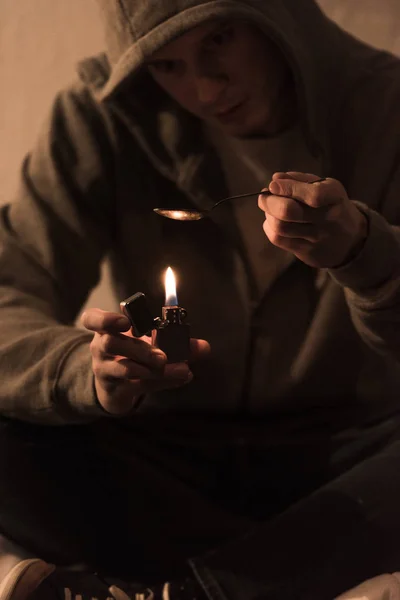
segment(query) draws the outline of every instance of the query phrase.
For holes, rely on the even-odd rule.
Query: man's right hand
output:
[[[102,407],[112,415],[124,415],[130,412],[143,394],[151,392],[180,387],[192,381],[193,375],[188,364],[184,363],[167,364],[167,358],[164,352],[152,345],[149,337],[136,338],[131,334],[129,318],[117,313],[104,311],[96,308],[91,308],[84,312],[81,318],[81,322],[85,328],[96,333],[91,343],[92,365],[97,396]],[[210,347],[206,340],[191,339],[191,359],[201,358],[209,353]]]

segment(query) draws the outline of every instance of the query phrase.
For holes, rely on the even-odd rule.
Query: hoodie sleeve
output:
[[[398,167],[393,177],[383,210],[385,217],[361,203],[356,202],[360,210],[366,215],[369,226],[369,232],[363,249],[350,263],[337,269],[330,270],[330,274],[336,282],[343,286],[354,324],[363,340],[371,347],[382,354],[391,355],[400,363],[400,226],[400,167]]]
[[[43,424],[58,425],[90,421],[104,414],[95,399],[89,344],[93,336],[73,324],[90,291],[99,281],[101,261],[110,244],[113,219],[113,158],[110,128],[100,106],[95,102],[86,88],[80,84],[58,95],[33,151],[24,160],[19,189],[15,200],[1,209],[0,218],[0,369],[2,383],[0,387],[0,415]]]

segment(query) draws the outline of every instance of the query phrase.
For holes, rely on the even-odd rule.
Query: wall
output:
[[[0,0],[0,202],[5,202],[12,198],[18,177],[19,167],[23,156],[32,144],[41,123],[57,90],[68,83],[74,77],[74,65],[82,57],[102,49],[102,35],[99,23],[95,0]],[[322,7],[345,28],[372,44],[389,49],[400,55],[400,2],[396,0],[319,0]],[[109,291],[108,275],[106,270],[101,288],[90,298],[90,303],[107,308],[116,305]]]
[[[34,141],[38,130],[50,107],[54,94],[74,78],[76,63],[83,57],[103,50],[103,39],[95,0],[0,0],[0,204],[9,201],[17,184],[21,160]],[[104,267],[101,285],[92,295],[87,304],[114,310],[117,306],[110,289],[108,269]]]

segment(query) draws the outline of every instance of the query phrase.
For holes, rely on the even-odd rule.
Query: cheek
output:
[[[191,89],[187,87],[180,89],[176,94],[174,98],[181,106],[191,112],[196,114],[197,108],[196,98]]]
[[[187,81],[183,80],[178,82],[159,82],[160,86],[164,89],[165,92],[184,108],[192,112],[196,112],[196,97],[194,93],[193,87]]]

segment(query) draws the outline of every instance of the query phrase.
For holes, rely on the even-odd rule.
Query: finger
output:
[[[269,188],[273,195],[279,195],[287,197],[291,197],[313,208],[318,208],[338,203],[344,199],[342,191],[336,186],[331,185],[328,180],[321,182],[311,183],[299,181],[292,179],[278,179],[271,182]]]
[[[97,308],[90,308],[83,313],[81,317],[81,322],[86,329],[99,333],[103,333],[107,332],[111,333],[128,331],[131,326],[129,319],[121,314],[102,310]]]
[[[150,380],[146,383],[146,387],[145,389],[146,393],[156,392],[170,389],[174,389],[182,387],[190,383],[193,379],[193,374],[190,370],[185,377],[181,378],[176,377],[168,380]]]
[[[282,221],[270,215],[267,218],[269,229],[273,231],[277,236],[285,238],[293,238],[307,240],[314,243],[321,240],[321,229],[314,224],[310,223],[295,223]]]
[[[302,252],[309,252],[310,248],[314,246],[314,244],[308,240],[302,238],[298,238],[286,237],[280,235],[271,228],[269,224],[268,220],[266,220],[263,225],[264,232],[272,244],[283,249],[291,252],[295,254]]]
[[[126,366],[117,361],[110,361],[103,363],[100,373],[96,374],[97,378],[101,383],[101,387],[110,395],[112,395],[112,401],[117,401],[124,397],[131,398],[152,391],[158,391],[178,387],[190,382],[193,378],[193,374],[186,363],[179,363],[168,365],[163,373],[157,377],[153,375],[150,377],[135,377],[129,378],[125,376],[130,373],[122,367]]]
[[[141,380],[125,380],[109,378],[109,379],[102,380],[101,388],[105,391],[107,395],[101,403],[105,410],[111,414],[121,415],[129,412],[133,409],[139,398],[143,395],[142,384]]]
[[[270,197],[271,197],[271,193],[270,193],[268,188],[263,188],[259,196],[258,197],[258,206],[264,213],[265,211],[266,203],[266,199]],[[263,194],[262,192],[266,192],[267,191],[269,192],[267,196],[267,194]]]
[[[167,364],[164,370],[162,378],[164,382],[172,383],[186,380],[191,372],[189,367],[187,363],[181,362],[183,363],[177,363]]]
[[[316,221],[316,210],[292,198],[280,196],[271,195],[267,197],[263,196],[259,196],[258,207],[266,213],[266,217],[270,215],[282,221],[302,223],[311,223]]]
[[[168,383],[168,382],[187,379],[190,369],[186,363],[176,363],[168,365],[161,371],[155,372],[131,360],[122,358],[115,358],[103,361],[93,367],[94,372],[97,378],[105,380],[113,379],[114,380],[163,380]]]
[[[113,357],[118,356],[130,359],[152,369],[163,368],[166,363],[167,358],[164,352],[142,339],[127,336],[123,334],[118,334],[114,335],[108,334],[98,334],[94,339],[91,345],[92,355],[96,358],[103,360],[109,357]]]
[[[211,350],[210,344],[205,340],[194,338],[190,338],[190,359],[194,361],[199,359],[204,358],[210,354]]]
[[[179,388],[184,386],[190,383],[193,379],[193,375],[191,371],[188,372],[185,377],[179,378],[175,377],[167,380],[166,379],[154,380],[132,380],[130,389],[134,391],[134,396],[142,396],[149,393],[165,391],[166,390]]]
[[[148,379],[153,379],[160,376],[163,372],[160,370],[154,371],[134,361],[124,358],[116,358],[114,357],[94,364],[93,369],[95,376],[99,379],[117,379],[121,380]]]
[[[292,171],[288,171],[286,172],[277,172],[273,174],[272,180],[287,179],[291,179],[308,183],[313,183],[322,179],[322,177],[318,175],[307,173]]]

